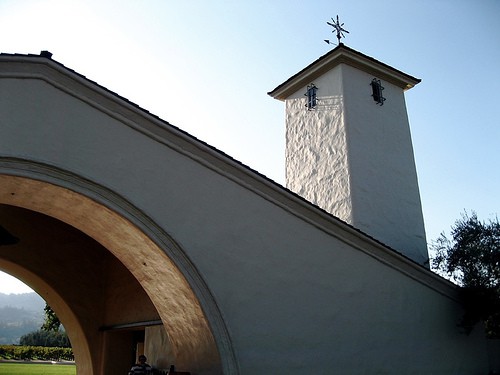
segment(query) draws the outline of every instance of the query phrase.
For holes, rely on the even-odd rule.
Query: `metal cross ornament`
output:
[[[339,44],[341,43],[341,38],[345,38],[344,32],[345,33],[349,33],[348,31],[343,28],[344,24],[345,23],[340,23],[338,14],[336,17],[336,22],[332,17],[332,22],[328,22],[326,23],[334,28],[333,32],[332,33],[336,32],[336,36]],[[330,40],[324,40],[329,44],[330,44]]]

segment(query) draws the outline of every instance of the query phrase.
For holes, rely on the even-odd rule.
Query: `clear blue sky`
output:
[[[51,50],[54,59],[95,81],[224,152],[279,183],[284,185],[284,105],[265,94],[332,48],[322,41],[335,38],[326,22],[338,14],[349,33],[344,41],[346,45],[416,77],[423,81],[406,94],[428,241],[434,240],[443,231],[447,231],[464,210],[475,210],[481,219],[490,219],[500,212],[500,94],[500,0],[342,1],[267,0],[229,1],[102,1],[73,1],[69,0],[37,1],[0,0],[0,52],[37,54],[42,50]],[[0,285],[6,285],[0,276]]]

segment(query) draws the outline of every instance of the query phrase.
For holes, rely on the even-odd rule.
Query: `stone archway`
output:
[[[72,226],[107,250],[110,256],[116,258],[139,285],[154,307],[145,314],[153,319],[152,310],[156,312],[167,332],[173,355],[179,367],[198,373],[208,374],[223,373],[238,373],[227,332],[219,312],[207,288],[193,266],[174,242],[145,216],[122,198],[97,185],[50,167],[30,164],[28,169],[24,162],[14,161],[18,168],[10,168],[10,174],[0,175],[0,203],[6,205],[42,214]],[[20,261],[4,260],[0,265],[16,276],[27,281],[45,293],[73,337],[72,342],[78,343],[75,351],[79,374],[99,374],[104,372],[106,359],[106,343],[101,332],[96,331],[96,321],[100,322],[99,326],[114,323],[110,317],[78,315],[65,298],[58,293],[59,285],[51,285],[35,272],[22,265]]]

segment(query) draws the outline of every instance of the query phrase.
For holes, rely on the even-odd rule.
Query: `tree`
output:
[[[46,303],[44,308],[45,318],[43,324],[39,330],[28,333],[20,338],[20,344],[23,345],[35,346],[54,347],[71,347],[68,336],[64,330],[60,330],[61,326],[60,320],[50,306]]]
[[[20,339],[20,345],[29,346],[57,347],[71,347],[68,337],[64,331],[53,331],[37,330],[24,335]]]
[[[44,322],[41,328],[43,330],[48,332],[52,331],[54,332],[58,332],[61,325],[61,323],[59,319],[55,313],[50,306],[46,303],[45,307],[44,308],[45,317]]]
[[[436,252],[432,264],[437,271],[446,274],[461,287],[461,294],[466,312],[460,324],[468,334],[473,328],[475,324],[482,320],[485,324],[486,334],[488,338],[500,338],[500,224],[497,218],[486,223],[478,220],[476,213],[472,212],[471,216],[464,212],[461,219],[457,220],[452,228],[450,241],[443,233],[430,247]]]

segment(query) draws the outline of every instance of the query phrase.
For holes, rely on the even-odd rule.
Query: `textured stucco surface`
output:
[[[169,337],[167,333],[162,326],[152,326],[145,329],[145,351],[149,363],[154,363],[156,368],[164,369],[168,369],[172,363],[172,359],[174,355]],[[187,371],[190,368],[186,368]]]
[[[332,104],[327,110],[320,106],[316,110],[308,111],[304,109],[304,99],[290,99],[286,101],[286,121],[287,125],[286,140],[286,165],[287,187],[306,199],[347,222],[352,223],[352,215],[353,211],[350,178],[347,149],[347,139],[344,126],[342,101],[340,97],[328,98]],[[322,102],[327,98],[321,98]]]
[[[202,364],[213,364],[213,354],[220,353],[219,373],[231,374],[284,373],[339,374],[385,373],[390,374],[467,374],[487,372],[485,342],[478,329],[470,336],[462,335],[455,326],[462,313],[453,287],[433,274],[257,175],[202,145],[120,101],[111,101],[92,90],[52,72],[36,72],[51,75],[58,85],[36,78],[12,79],[17,74],[37,67],[2,66],[0,61],[0,176],[0,202],[39,211],[74,226],[96,240],[117,258],[143,288],[164,324],[173,352],[198,366],[194,374],[214,374],[214,368],[204,368]],[[0,266],[25,278],[30,277],[19,259],[19,264],[6,261]],[[79,375],[106,374],[103,369],[86,363],[78,366]],[[96,338],[94,351],[106,352],[106,334],[88,330]],[[111,299],[120,299],[120,290],[111,288],[107,296]],[[43,280],[44,273],[34,268],[30,273]],[[79,255],[84,263],[89,261],[83,251]]]

